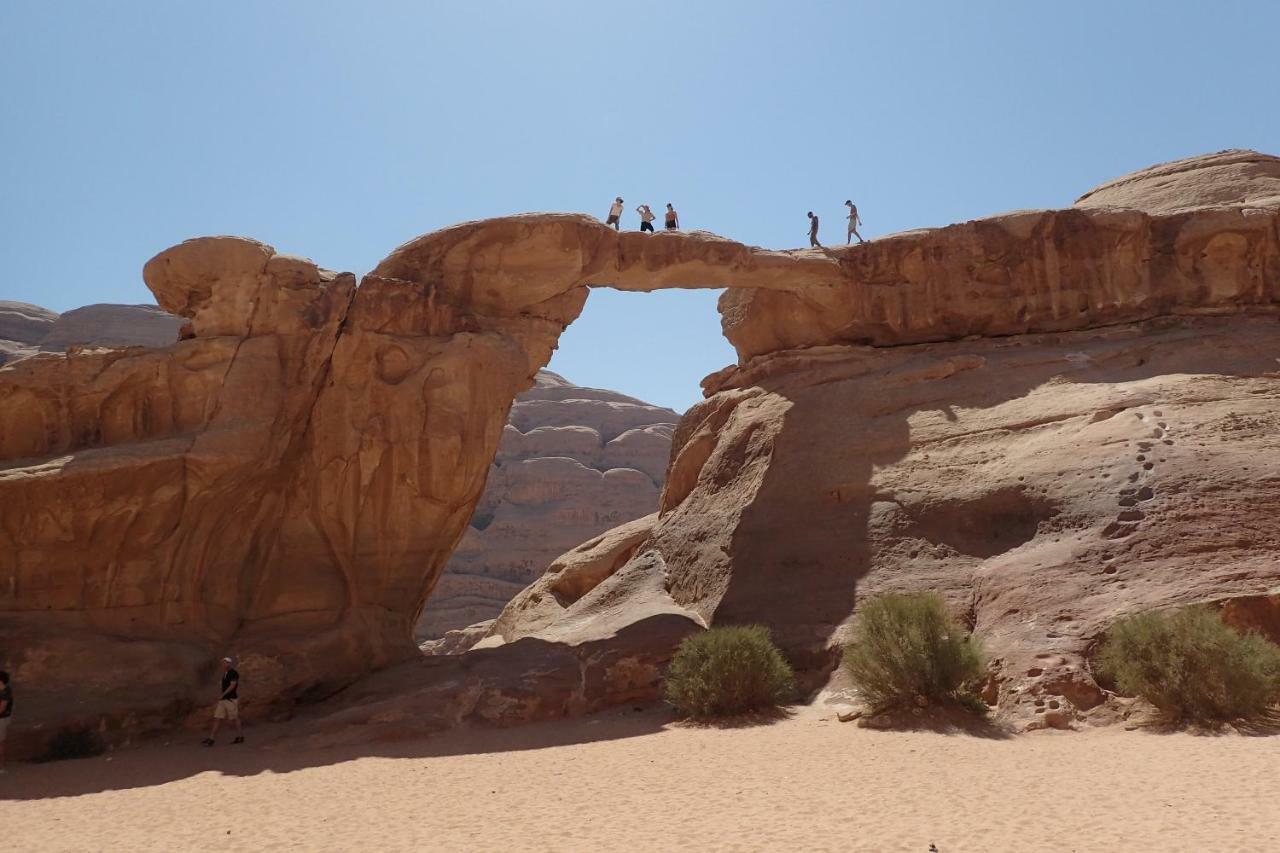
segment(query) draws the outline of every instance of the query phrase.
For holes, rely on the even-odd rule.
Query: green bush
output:
[[[974,695],[973,690],[986,669],[981,645],[952,619],[942,598],[935,593],[883,594],[866,602],[860,611],[853,640],[844,650],[844,665],[854,684],[871,707],[877,711],[914,703],[919,695],[939,704],[956,704],[969,709],[985,708]]]
[[[680,711],[695,718],[726,716],[772,708],[789,699],[795,687],[792,669],[772,641],[767,628],[757,625],[714,628],[685,638],[677,650],[666,678],[666,699]]]
[[[44,752],[35,760],[45,762],[92,757],[100,754],[105,751],[105,746],[97,733],[90,728],[81,726],[69,726],[60,729],[49,739]]]
[[[1113,678],[1121,693],[1140,696],[1173,719],[1203,722],[1227,720],[1257,716],[1280,698],[1280,648],[1257,634],[1240,634],[1225,624],[1214,612],[1204,607],[1192,607],[1170,612],[1152,611],[1124,617],[1112,625],[1096,659],[1102,673]]]

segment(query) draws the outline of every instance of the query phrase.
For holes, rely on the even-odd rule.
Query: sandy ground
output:
[[[834,721],[829,710],[804,707],[782,722],[738,728],[696,728],[674,723],[661,710],[619,712],[510,730],[459,732],[430,739],[341,749],[300,749],[277,741],[274,747],[151,746],[95,759],[13,767],[0,780],[0,846],[14,851],[541,850],[810,850],[926,852],[931,842],[943,853],[963,851],[1257,851],[1280,846],[1280,738],[1151,733],[1114,728],[1075,733],[1045,732],[1004,739],[960,734],[877,732]]]

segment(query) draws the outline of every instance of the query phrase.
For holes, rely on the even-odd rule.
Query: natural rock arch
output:
[[[721,321],[741,364],[704,381],[709,394],[726,388],[736,406],[757,374],[797,351],[852,344],[884,346],[1090,328],[1181,314],[1273,313],[1280,302],[1280,214],[1273,202],[1280,161],[1253,154],[1211,166],[1249,173],[1231,199],[1167,208],[1168,181],[1184,176],[1193,198],[1195,169],[1159,174],[1160,209],[1106,207],[1104,191],[1067,210],[1022,212],[825,251],[768,252],[707,234],[618,234],[585,216],[532,214],[459,225],[401,245],[360,282],[239,237],[198,238],[167,250],[148,262],[143,275],[163,308],[190,319],[185,339],[164,350],[100,350],[34,357],[0,372],[0,572],[4,646],[18,649],[41,691],[93,695],[99,711],[130,708],[149,690],[163,701],[190,693],[215,649],[238,650],[263,696],[320,696],[359,674],[411,654],[411,626],[475,508],[512,399],[549,359],[559,335],[582,309],[590,285],[643,291],[666,287],[725,287]],[[670,513],[690,491],[716,441],[714,405],[704,421],[682,425],[662,510]],[[121,662],[151,659],[124,695],[109,687]],[[76,666],[39,664],[55,648],[77,650]],[[1146,177],[1119,182],[1128,205]],[[724,584],[701,597],[736,595]],[[967,370],[948,361],[929,370]],[[121,419],[122,406],[143,414]]]

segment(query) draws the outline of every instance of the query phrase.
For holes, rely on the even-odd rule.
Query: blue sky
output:
[[[1062,206],[1104,179],[1160,161],[1236,146],[1280,153],[1276,46],[1280,5],[1272,2],[1166,3],[694,2],[687,3],[453,2],[5,2],[0,3],[0,252],[5,277],[0,296],[63,310],[91,302],[150,302],[139,271],[152,254],[191,235],[230,233],[255,237],[331,268],[363,273],[404,239],[459,221],[523,211],[566,210],[603,215],[611,198],[677,204],[684,224],[776,249],[804,244],[808,208],[823,214],[825,238],[836,241],[845,197],[858,199],[869,235],[948,223],[1017,208]],[[714,292],[625,294],[597,291],[550,366],[578,383],[606,386],[682,409],[698,398],[698,379],[734,359],[719,331]]]

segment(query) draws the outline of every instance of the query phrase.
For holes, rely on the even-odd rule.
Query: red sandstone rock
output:
[[[144,273],[162,308],[190,319],[189,337],[163,350],[104,350],[32,358],[0,370],[0,644],[9,651],[30,721],[105,714],[125,726],[145,696],[151,720],[182,713],[218,653],[239,653],[253,703],[326,696],[366,671],[412,656],[411,628],[477,505],[514,396],[528,387],[594,284],[633,289],[730,285],[721,307],[742,364],[707,379],[709,398],[681,420],[658,522],[628,560],[609,548],[534,584],[566,598],[547,610],[522,595],[516,618],[494,624],[505,644],[430,665],[407,663],[348,696],[345,719],[371,719],[379,688],[445,678],[413,693],[412,707],[445,722],[522,719],[655,694],[658,669],[676,639],[706,623],[758,620],[769,624],[811,684],[826,672],[859,600],[879,590],[939,587],[999,652],[1002,708],[1021,719],[1030,696],[1097,698],[1083,659],[1090,639],[1121,611],[1267,592],[1275,588],[1275,316],[1280,298],[1280,213],[1270,202],[1269,157],[1259,162],[1258,193],[1231,170],[1233,208],[1179,170],[1178,213],[1137,184],[1117,195],[1128,207],[1015,214],[828,251],[765,252],[706,234],[619,235],[584,216],[520,216],[458,226],[404,244],[361,283],[236,237],[191,240],[152,259]]]

